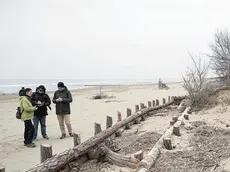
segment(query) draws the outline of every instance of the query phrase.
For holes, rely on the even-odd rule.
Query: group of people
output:
[[[24,145],[28,147],[36,147],[34,142],[37,137],[38,128],[39,122],[41,127],[41,133],[44,139],[49,139],[46,129],[46,117],[48,114],[47,110],[50,109],[51,102],[50,98],[48,94],[46,94],[46,90],[45,86],[41,85],[33,92],[31,88],[22,88],[19,92],[20,100],[20,104],[21,120],[24,121],[25,128],[24,133]],[[56,105],[56,113],[60,128],[61,132],[60,140],[66,138],[66,135],[64,123],[66,124],[68,131],[70,137],[73,137],[72,128],[70,120],[70,116],[71,112],[70,107],[70,103],[73,101],[71,93],[64,84],[62,81],[57,84],[58,90],[54,94],[52,102]]]

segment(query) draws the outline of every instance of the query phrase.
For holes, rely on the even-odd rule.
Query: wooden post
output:
[[[133,122],[136,124],[140,124],[140,118],[138,118]],[[138,112],[139,110],[139,105],[135,105],[135,111]]]
[[[101,126],[100,124],[96,123],[94,123],[94,135],[96,135],[102,131]]]
[[[120,137],[122,135],[122,131],[124,130],[121,130],[125,128],[121,128],[115,133],[115,137]],[[122,117],[121,112],[118,111],[117,114],[117,122],[118,122],[122,121]]]
[[[181,123],[179,120],[178,122],[174,124],[173,129],[173,133],[177,136],[181,136],[180,131],[180,127]]]
[[[142,103],[140,103],[140,108],[141,110],[145,108],[145,105]],[[146,119],[145,120],[146,116],[144,114],[141,118],[141,121],[145,121]]]
[[[171,141],[171,138],[163,138],[163,142],[164,146],[167,150],[172,150],[173,149]]]
[[[134,154],[134,158],[135,158],[141,161],[143,158],[143,151],[141,150],[139,151]]]
[[[189,120],[189,114],[184,114],[184,119]]]
[[[112,128],[113,122],[112,117],[111,117],[107,115],[106,116],[106,129],[110,128],[111,126]]]
[[[178,120],[178,117],[177,116],[173,116],[172,118],[172,122],[173,120],[175,124]]]
[[[152,105],[154,108],[155,104],[155,100],[152,101]]]
[[[168,96],[168,102],[172,99],[170,98],[172,97]]]
[[[156,106],[159,106],[159,101],[160,100],[156,99]]]
[[[5,168],[1,163],[0,166],[0,172],[5,172]]]
[[[52,157],[52,146],[47,144],[42,144],[40,147],[41,162],[41,163],[48,159]]]
[[[81,145],[81,140],[80,135],[79,135],[75,132],[73,133],[74,147],[79,145],[80,143]]]
[[[172,120],[171,122],[170,120],[170,126],[173,126],[175,123],[176,122]]]
[[[132,114],[132,110],[128,108],[127,109],[127,117],[130,117]],[[131,128],[131,124],[130,123],[126,125],[125,129],[130,129]]]
[[[164,97],[162,100],[162,104],[165,104],[166,103],[166,99]]]
[[[117,122],[118,122],[122,121],[122,117],[121,112],[118,111],[117,114]]]
[[[148,107],[151,107],[152,105],[151,101],[148,101]]]

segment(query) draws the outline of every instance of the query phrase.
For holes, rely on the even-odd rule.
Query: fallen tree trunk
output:
[[[69,149],[52,157],[40,164],[39,164],[33,168],[30,169],[26,172],[55,172],[66,165],[67,164],[75,159],[79,158],[82,155],[86,153],[92,149],[97,145],[101,143],[106,139],[112,135],[122,127],[126,126],[129,123],[144,115],[149,112],[163,108],[173,104],[176,102],[181,101],[186,97],[184,96],[182,97],[173,97],[171,101],[166,103],[166,104],[158,106],[146,108],[139,111],[135,113],[131,116],[115,124],[111,127],[105,130],[93,137],[92,137],[81,144],[77,146],[72,149]]]
[[[108,148],[108,147],[103,144],[101,144],[101,145],[98,149],[98,150],[101,154],[101,156],[105,156],[102,158],[104,158],[110,162],[111,162],[116,165],[123,167],[128,167],[134,169],[138,166],[136,165],[141,161],[137,159],[130,156],[119,154],[115,152],[114,152]]]
[[[164,147],[164,140],[165,138],[170,139],[173,133],[173,131],[175,126],[178,127],[182,124],[182,121],[178,120],[181,118],[179,117],[177,122],[167,130],[157,142],[152,149],[148,154],[138,165],[138,172],[148,172],[148,170],[155,166],[155,164],[160,155],[160,149]],[[184,112],[180,115],[184,117],[184,114],[188,112],[190,108],[189,106],[188,108],[186,108]]]

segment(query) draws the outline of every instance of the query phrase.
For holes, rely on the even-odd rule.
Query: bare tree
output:
[[[226,83],[229,83],[230,79],[230,35],[228,31],[226,30],[218,30],[214,35],[214,43],[210,44],[211,51],[212,51],[211,55],[207,55],[210,57],[211,57],[211,67],[214,71],[216,75]]]
[[[205,103],[208,92],[207,94],[206,84],[207,82],[206,78],[209,66],[209,63],[206,62],[200,57],[196,59],[190,54],[189,54],[191,58],[192,62],[192,67],[188,67],[186,71],[185,76],[183,76],[183,80],[184,82],[183,86],[188,93],[191,105],[195,106],[199,106],[201,104]]]

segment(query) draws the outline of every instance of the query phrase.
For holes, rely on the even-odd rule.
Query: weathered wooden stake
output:
[[[148,101],[148,107],[151,107],[152,106],[152,102],[150,101]]]
[[[163,105],[164,104],[166,103],[166,99],[164,97],[162,100]]]
[[[184,114],[184,119],[189,120],[189,114]]]
[[[101,126],[100,124],[96,123],[94,123],[94,135],[96,135],[102,131]]]
[[[118,111],[117,114],[117,122],[118,122],[122,121],[122,117],[121,112]]]
[[[0,162],[0,172],[5,172],[5,168]]]
[[[111,126],[112,128],[113,122],[112,117],[111,117],[107,115],[106,116],[106,129],[110,128]]]
[[[128,108],[127,109],[127,117],[130,117],[132,114],[132,110]],[[131,128],[131,124],[130,123],[126,125],[125,129],[130,129]]]
[[[135,158],[141,161],[143,158],[143,151],[141,150],[139,151],[134,154],[134,158]]]
[[[155,104],[155,100],[152,101],[152,105],[154,108]]]
[[[74,147],[79,145],[80,143],[81,145],[81,140],[80,135],[75,132],[73,133]]]
[[[172,97],[168,96],[168,102],[172,99],[170,98]]]
[[[160,100],[156,99],[156,106],[159,106],[159,101]]]
[[[178,117],[177,116],[173,116],[172,118],[172,122],[173,120],[175,124],[178,120]]]
[[[40,147],[41,162],[41,163],[48,159],[52,157],[52,146],[48,144],[42,144]]]
[[[145,107],[144,103],[140,103],[140,108],[141,110],[145,108]],[[141,117],[141,121],[145,121],[146,119],[146,115],[144,115]]]
[[[125,128],[121,128],[115,133],[115,137],[120,137],[122,135],[122,131],[124,130],[121,130]],[[117,114],[117,122],[118,122],[122,121],[122,117],[121,112],[118,111]]]
[[[176,122],[172,120],[171,122],[170,120],[170,126],[173,126],[175,123]]]
[[[134,124],[140,124],[140,122],[141,118],[137,118],[134,122]],[[139,105],[135,105],[135,110],[137,113],[140,109],[139,110]]]
[[[181,136],[180,131],[180,124],[182,123],[175,123],[173,127],[173,134],[175,134],[177,136]],[[178,122],[180,122],[179,120]],[[177,124],[178,124],[178,125],[177,126]]]
[[[163,142],[164,146],[167,150],[172,150],[173,149],[171,141],[171,138],[163,138]]]

